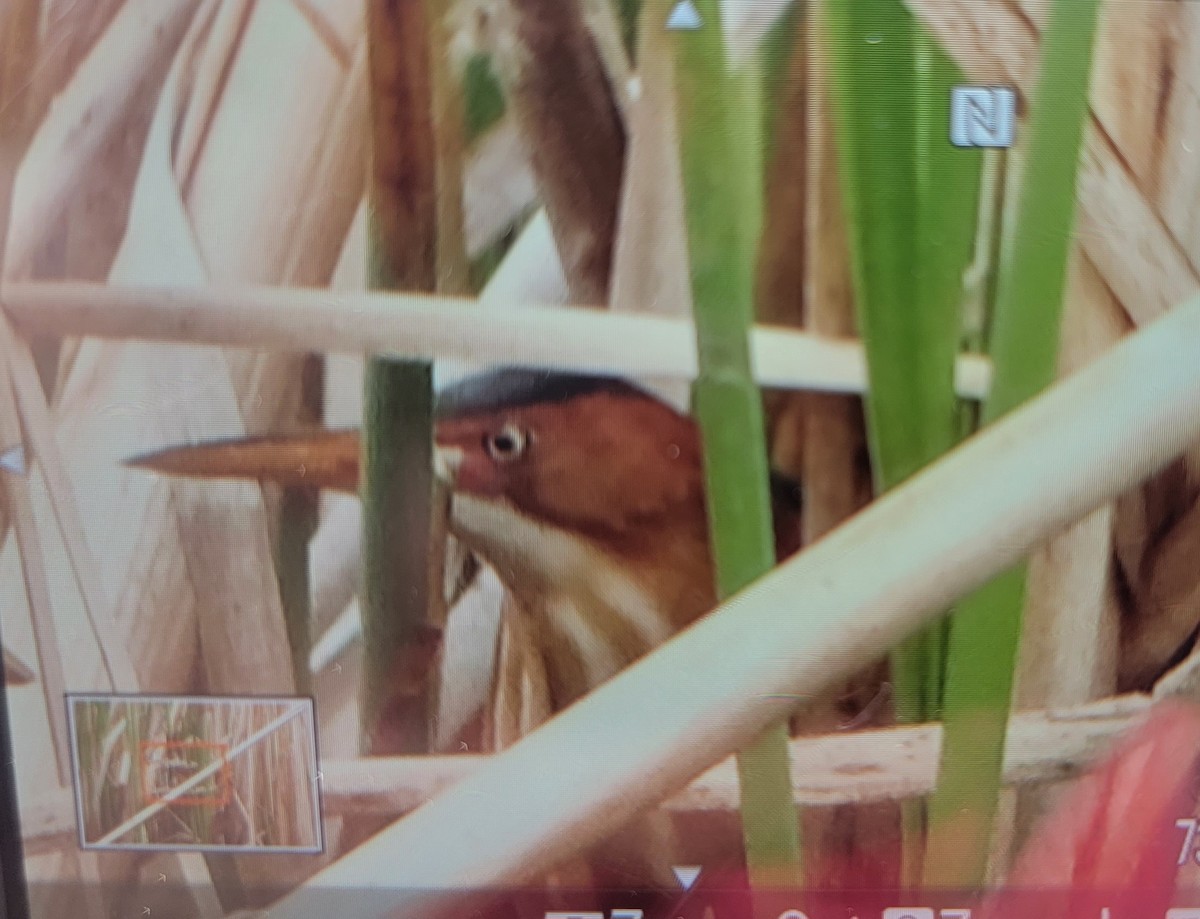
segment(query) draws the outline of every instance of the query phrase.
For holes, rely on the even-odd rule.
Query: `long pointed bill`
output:
[[[128,460],[125,465],[171,475],[198,478],[252,480],[290,486],[358,492],[360,470],[360,441],[358,432],[350,430],[244,438],[171,448]]]
[[[284,485],[357,492],[360,484],[360,433],[347,430],[242,438],[169,448],[129,459],[124,465],[168,475],[194,478],[248,480]],[[453,487],[463,456],[461,448],[437,446],[434,452],[434,473],[446,487]]]

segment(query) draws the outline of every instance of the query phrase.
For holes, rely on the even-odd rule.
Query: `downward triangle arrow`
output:
[[[678,865],[671,868],[681,887],[685,890],[690,890],[698,878],[702,870],[701,866],[686,866]]]
[[[25,450],[21,444],[10,448],[0,453],[0,469],[10,473],[23,476],[27,474],[28,468]]]
[[[702,27],[703,22],[692,0],[681,0],[673,8],[667,20],[667,28],[671,30],[695,30]]]

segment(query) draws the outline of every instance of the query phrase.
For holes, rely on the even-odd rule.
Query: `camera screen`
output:
[[[1200,221],[1200,3],[1159,0],[8,0],[0,15],[0,601],[4,916],[559,919],[935,919],[1200,917]]]

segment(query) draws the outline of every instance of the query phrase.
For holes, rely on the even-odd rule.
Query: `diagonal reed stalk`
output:
[[[758,76],[752,65],[733,72],[726,60],[719,3],[709,0],[696,4],[704,27],[675,36],[682,173],[700,371],[693,389],[694,406],[704,442],[710,533],[720,598],[727,598],[773,567],[775,559],[768,480],[765,428],[761,400],[751,370],[748,334],[753,324],[754,265],[762,217],[761,126],[755,101]],[[799,878],[799,844],[796,812],[792,802],[786,728],[773,726],[738,756],[747,862],[757,883],[797,882]],[[665,23],[669,4],[657,4]]]
[[[867,400],[868,431],[878,492],[889,490],[953,446],[957,436],[954,366],[959,345],[963,273],[968,263],[980,173],[979,153],[954,149],[948,142],[948,104],[951,85],[962,75],[914,19],[901,0],[827,0],[825,12],[835,77],[833,83],[843,194],[847,210],[858,319],[867,353],[870,395]],[[946,639],[945,623],[938,623],[903,643],[891,656],[897,719],[911,724],[938,716]],[[920,801],[906,805],[903,875],[909,883],[919,877],[925,818]]]
[[[1043,38],[1041,70],[1034,101],[1015,221],[998,281],[991,342],[996,374],[991,392],[982,409],[984,425],[998,419],[1051,384],[1055,380],[1068,259],[1072,249],[1080,150],[1087,121],[1092,53],[1100,0],[1055,0]],[[1008,570],[963,601],[954,620],[947,667],[941,778],[930,806],[931,833],[924,880],[933,886],[979,887],[984,881],[996,810],[1025,594],[1025,566]]]

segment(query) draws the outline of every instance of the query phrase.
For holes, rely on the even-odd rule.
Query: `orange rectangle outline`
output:
[[[163,802],[163,796],[146,787],[146,754],[150,749],[173,750],[208,750],[217,752],[217,758],[227,756],[231,747],[229,743],[209,741],[156,741],[140,740],[139,745],[139,772],[143,800],[146,805]],[[216,779],[219,790],[218,795],[183,795],[171,800],[168,804],[172,805],[224,807],[230,803],[232,796],[231,764],[226,760],[212,777]]]

